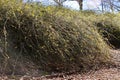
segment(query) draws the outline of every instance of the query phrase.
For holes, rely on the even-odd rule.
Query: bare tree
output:
[[[113,13],[114,9],[113,3],[114,5],[113,1],[115,0],[107,0],[109,1],[110,9]]]
[[[66,0],[54,0],[58,5],[59,6],[63,6],[63,2],[68,1]]]
[[[107,11],[113,12],[116,11],[120,11],[120,0],[101,0],[101,2],[102,12]]]
[[[83,0],[75,0],[79,3],[80,9],[81,10],[83,10]]]
[[[27,2],[32,2],[32,0],[27,0]]]
[[[104,1],[102,0],[101,1],[102,12],[104,12]]]

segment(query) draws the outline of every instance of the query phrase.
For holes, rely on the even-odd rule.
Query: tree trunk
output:
[[[67,1],[65,0],[54,0],[58,5],[59,6],[63,6],[63,2]]]
[[[78,4],[79,2],[80,10],[83,10],[83,0],[77,0]]]
[[[109,2],[110,8],[113,13],[114,10],[113,5],[113,1],[111,0],[109,0]]]
[[[104,12],[104,4],[103,0],[101,0],[101,2],[102,12]]]

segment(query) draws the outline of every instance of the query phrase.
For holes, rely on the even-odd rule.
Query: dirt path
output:
[[[61,77],[57,76],[59,77],[47,78],[44,77],[40,79],[43,80],[48,80],[46,79],[53,80],[120,80],[120,71],[116,68],[113,68],[109,69],[103,69],[96,71],[92,73],[82,74],[73,74],[68,76],[66,75]]]
[[[111,50],[111,53],[113,58],[112,59],[118,67],[120,70],[120,50]]]
[[[68,74],[59,74],[55,75],[57,74],[51,75],[37,77],[27,76],[18,77],[14,79],[11,80],[120,80],[120,50],[111,50],[111,51],[112,57],[113,55],[112,61],[114,61],[117,66],[114,68],[112,67],[108,69],[109,68],[103,68],[99,70],[95,71],[91,71],[87,73],[83,74],[76,73]],[[8,77],[6,76],[2,77],[0,77],[0,80],[5,80],[10,80],[10,78],[8,79]]]
[[[41,77],[41,80],[47,80],[45,79],[54,80],[120,80],[120,50],[111,50],[112,58],[113,56],[112,61],[115,62],[116,66],[117,64],[116,68],[108,68],[110,69],[104,68],[97,71],[92,71],[85,74],[78,74],[80,73],[76,74],[66,75],[62,75],[58,76],[60,75],[53,77],[48,76],[50,77],[47,76],[45,77],[46,76]]]

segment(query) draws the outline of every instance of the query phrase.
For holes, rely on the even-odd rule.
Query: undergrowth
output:
[[[99,26],[99,23],[103,24],[102,19],[98,15],[93,12],[91,13],[83,12],[71,11],[67,9],[55,7],[50,7],[52,6],[45,7],[41,5],[34,4],[30,4],[19,2],[15,0],[10,0],[12,1],[6,0],[0,0],[0,27],[1,39],[4,43],[5,36],[6,38],[7,45],[5,46],[9,49],[6,52],[9,57],[14,54],[13,52],[17,53],[19,55],[20,53],[24,57],[28,59],[37,65],[39,69],[47,71],[61,71],[59,72],[74,70],[84,70],[88,69],[95,68],[109,61],[110,57],[109,52],[110,47],[108,46],[103,37],[107,35],[105,34],[99,30],[102,30],[104,26],[105,25]],[[120,26],[118,24],[112,24],[116,26]],[[4,35],[4,31],[6,31],[6,36]],[[110,38],[107,36],[107,39],[112,39],[114,38]],[[105,24],[107,24],[106,20],[104,19]],[[108,33],[110,33],[114,35],[114,33],[110,32]],[[115,36],[118,38],[119,34]],[[110,26],[111,28],[111,24],[109,22]],[[111,17],[106,16],[109,18]],[[105,16],[107,15],[102,15]]]

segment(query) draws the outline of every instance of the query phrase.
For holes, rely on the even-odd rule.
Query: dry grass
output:
[[[110,56],[109,53],[109,46],[104,42],[103,37],[99,34],[97,28],[88,20],[90,19],[85,18],[86,14],[83,18],[83,13],[79,13],[82,15],[79,17],[77,17],[78,12],[70,11],[66,9],[54,8],[56,9],[49,7],[45,7],[34,4],[30,5],[16,2],[16,0],[8,1],[10,0],[0,0],[0,28],[1,38],[5,45],[3,46],[5,51],[9,57],[17,55],[21,54],[23,57],[28,59],[37,65],[38,65],[39,69],[41,69],[47,71],[53,71],[60,72],[74,70],[81,70],[85,71],[90,69],[92,68],[96,68],[100,65],[104,64],[109,61]],[[58,10],[58,12],[53,12],[54,10]],[[3,33],[6,32],[6,35]]]

